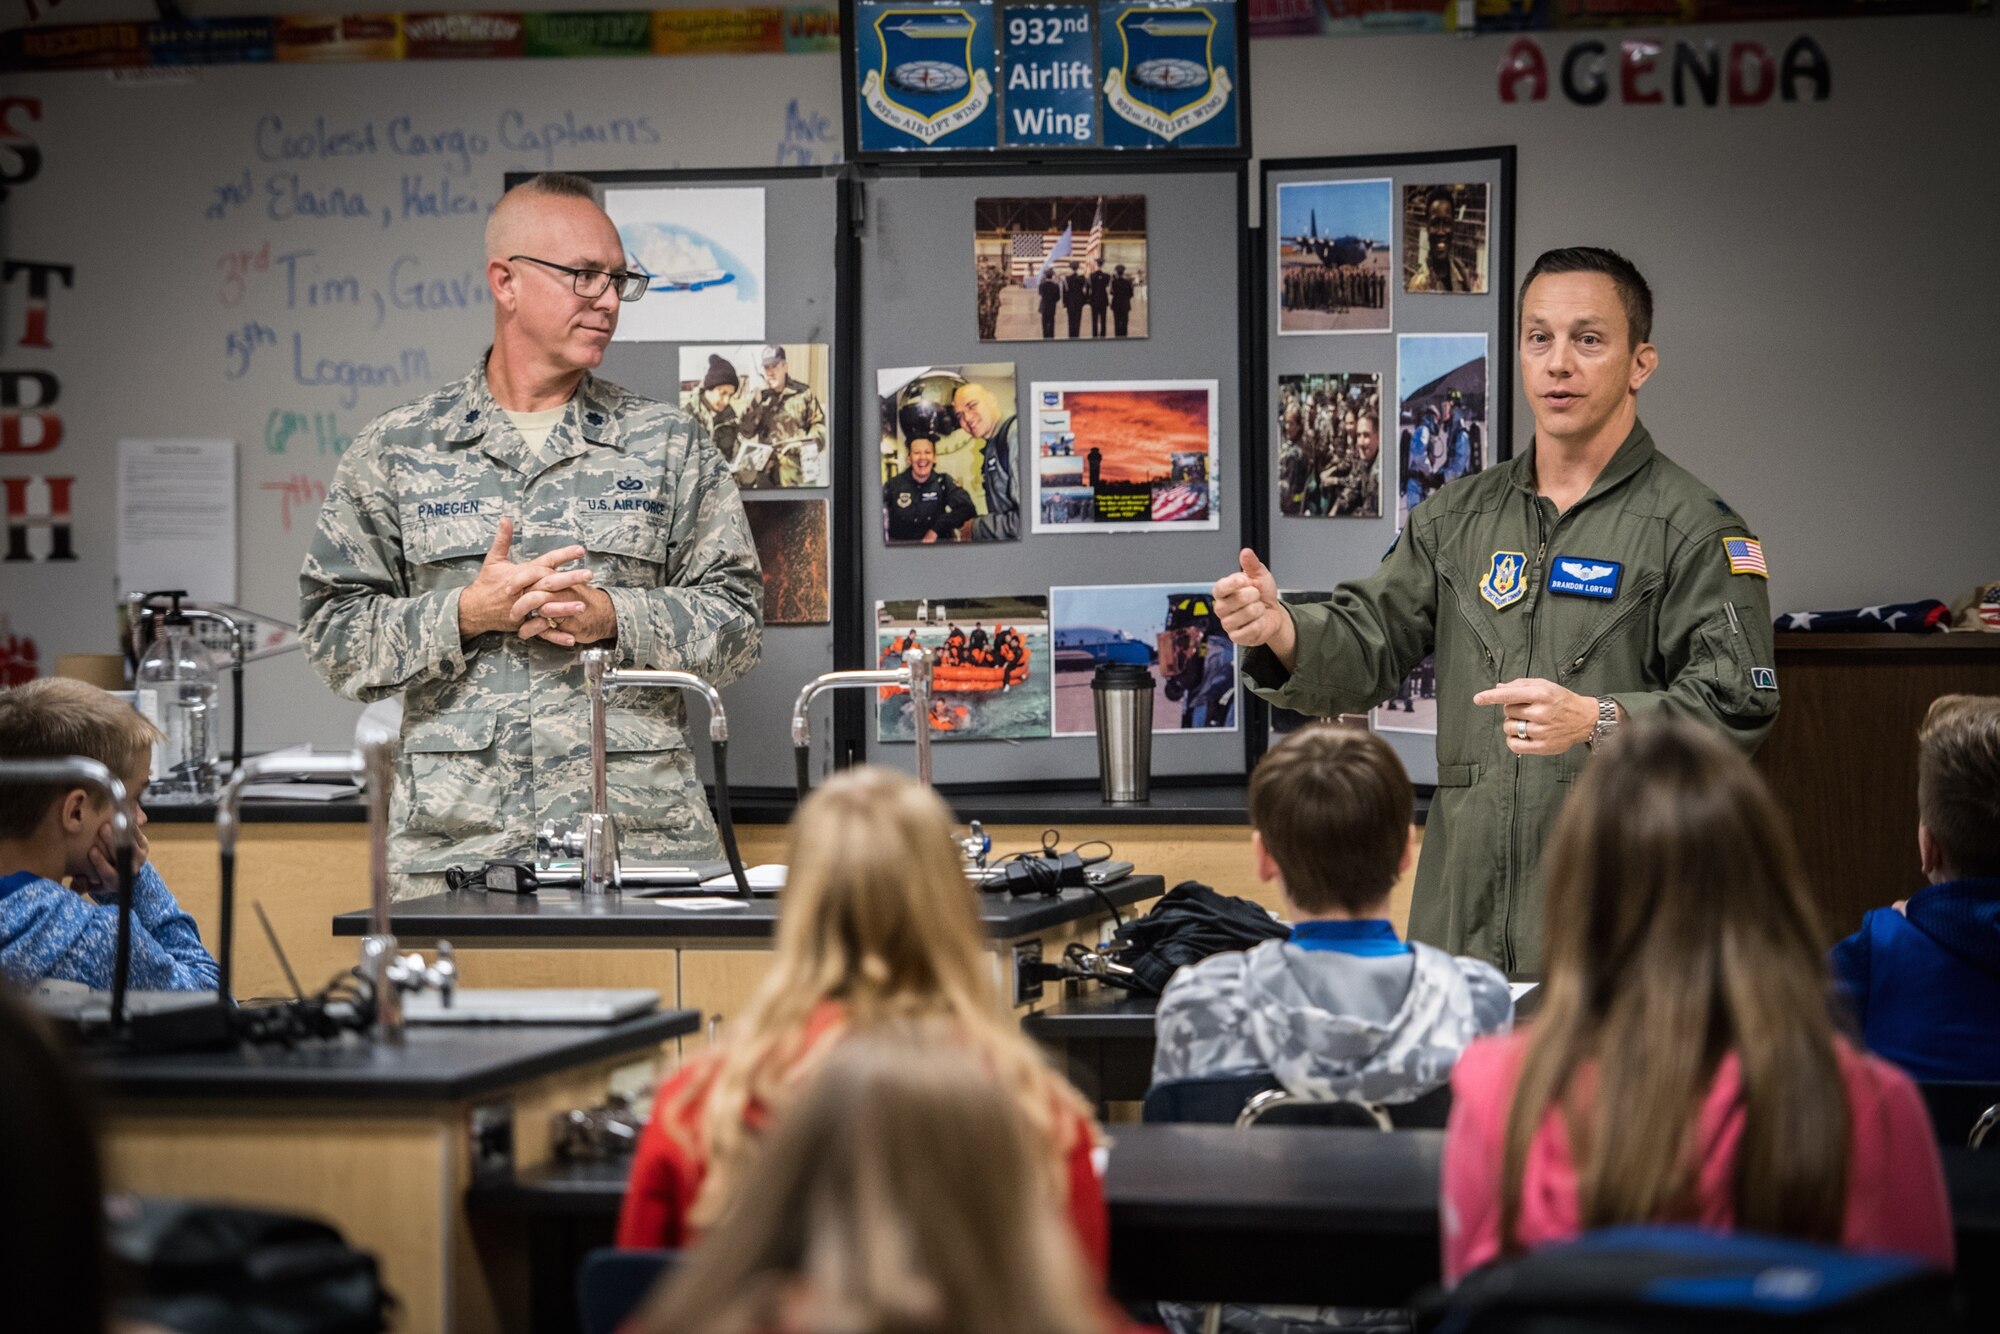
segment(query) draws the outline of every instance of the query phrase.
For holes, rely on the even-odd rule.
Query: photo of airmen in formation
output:
[[[1389,179],[1279,183],[1277,276],[1278,330],[1283,335],[1389,331],[1391,324],[1391,259],[1393,188]]]
[[[745,346],[685,346],[680,349],[681,406],[707,430],[742,490],[819,487],[828,486],[826,388],[828,377],[828,348],[823,344]]]
[[[1488,290],[1487,261],[1487,210],[1488,186],[1484,183],[1403,186],[1404,239],[1402,258],[1404,291],[1414,294],[1485,294]]]
[[[1376,731],[1414,732],[1435,735],[1437,730],[1436,675],[1434,656],[1426,655],[1400,683],[1396,694],[1374,709],[1373,724]]]
[[[1021,341],[1034,339],[1143,338],[1149,333],[1146,281],[1146,200],[1144,196],[982,198],[975,202],[975,265],[978,289],[978,337],[983,341]]]
[[[1486,337],[1482,334],[1462,335],[1402,335],[1399,340],[1400,433],[1398,444],[1403,476],[1398,518],[1399,531],[1412,509],[1451,481],[1483,469],[1487,426],[1487,378]]]
[[[1051,736],[1050,651],[1048,599],[1043,593],[1016,596],[877,602],[878,663],[886,668],[900,665],[902,651],[920,645],[935,652],[930,722],[934,740],[1025,739]],[[878,741],[913,741],[916,735],[910,696],[902,687],[878,689]]]
[[[1278,443],[1277,483],[1280,514],[1291,517],[1381,517],[1381,376],[1375,372],[1279,376],[1277,409]]]
[[[890,545],[1019,540],[1021,524],[1015,481],[1016,388],[1013,362],[881,370],[877,376],[880,406],[884,539]]]

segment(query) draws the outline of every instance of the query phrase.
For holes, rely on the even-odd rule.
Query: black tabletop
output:
[[[639,898],[627,893],[607,901],[585,901],[566,890],[526,896],[473,891],[449,893],[407,900],[392,905],[391,928],[400,939],[549,938],[768,938],[774,934],[780,899],[764,897],[722,908],[692,909],[674,906],[674,898]],[[1012,939],[1106,912],[1106,900],[1120,909],[1164,893],[1163,876],[1134,874],[1099,891],[1068,889],[1053,897],[1012,898],[1002,893],[981,894],[981,915],[990,938]],[[369,914],[360,910],[333,918],[335,936],[368,935]]]
[[[1444,1131],[1285,1127],[1238,1131],[1228,1126],[1150,1125],[1112,1126],[1105,1191],[1110,1214],[1112,1287],[1125,1298],[1250,1301],[1401,1306],[1440,1275],[1439,1172]],[[623,1199],[627,1162],[552,1165],[470,1188],[467,1206],[480,1215],[593,1220],[607,1230]],[[1960,1280],[1977,1311],[1993,1311],[2000,1253],[2000,1154],[1947,1146],[1941,1153],[1957,1234]]]
[[[1154,785],[1145,803],[1104,803],[1097,788],[1042,784],[988,788],[957,786],[939,790],[961,823],[974,819],[993,824],[1169,825],[1174,824],[1247,825],[1246,784],[1241,781],[1183,786]],[[321,802],[250,799],[242,803],[241,817],[245,823],[366,823],[365,800],[354,797]],[[785,824],[797,806],[795,796],[784,791],[739,792],[733,806],[733,819],[745,825]],[[213,804],[148,805],[148,818],[157,823],[213,823]],[[1429,801],[1427,790],[1418,794],[1415,823],[1424,824]]]
[[[86,1058],[86,1069],[112,1101],[211,1099],[447,1102],[470,1098],[545,1075],[642,1050],[698,1030],[699,1012],[675,1008],[608,1025],[409,1026],[400,1044],[349,1035],[336,1042],[305,1042],[293,1048],[243,1046],[231,1051],[154,1054],[92,1054]]]

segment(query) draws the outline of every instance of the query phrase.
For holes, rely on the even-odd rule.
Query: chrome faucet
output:
[[[903,651],[901,668],[830,671],[813,678],[800,690],[792,715],[791,732],[795,753],[798,796],[802,801],[810,790],[810,706],[819,694],[838,688],[893,687],[907,690],[911,697],[915,731],[917,778],[928,787],[932,780],[930,704],[935,656],[931,650],[918,645]]]
[[[622,882],[620,841],[616,818],[609,809],[606,750],[606,691],[622,687],[670,688],[696,693],[704,699],[709,709],[709,732],[715,775],[716,803],[724,849],[740,892],[747,898],[750,892],[735,837],[728,792],[726,763],[728,728],[726,711],[717,688],[699,676],[680,670],[618,668],[611,666],[611,653],[602,649],[586,649],[581,655],[590,710],[591,807],[579,832],[560,833],[551,824],[544,827],[537,840],[544,849],[580,857],[582,865],[580,893],[586,897],[619,893]]]

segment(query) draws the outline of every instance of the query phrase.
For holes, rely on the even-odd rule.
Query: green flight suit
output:
[[[1582,695],[1615,697],[1631,722],[1671,715],[1702,720],[1749,752],[1767,733],[1779,708],[1766,578],[1733,570],[1725,540],[1750,536],[1743,520],[1701,482],[1658,452],[1644,425],[1637,425],[1582,499],[1562,514],[1536,490],[1533,447],[1511,462],[1451,483],[1412,512],[1406,529],[1374,573],[1338,587],[1329,603],[1289,607],[1297,629],[1297,669],[1288,674],[1266,646],[1245,652],[1242,669],[1250,688],[1273,704],[1318,717],[1365,710],[1388,697],[1425,654],[1436,652],[1438,785],[1430,808],[1409,923],[1409,936],[1517,972],[1542,968],[1544,929],[1539,857],[1562,801],[1590,753],[1581,743],[1560,756],[1513,756],[1503,740],[1500,709],[1471,703],[1478,691],[1515,678],[1545,678]],[[1610,597],[1551,592],[1552,583],[1587,588]]]

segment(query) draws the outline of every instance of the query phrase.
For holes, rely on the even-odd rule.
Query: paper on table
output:
[[[695,911],[707,911],[743,907],[742,899],[729,899],[712,896],[696,896],[698,897],[656,898],[638,900],[659,907]]]
[[[784,887],[787,867],[783,864],[759,864],[746,868],[746,878],[752,890],[775,890]],[[732,874],[725,874],[702,881],[702,887],[735,888],[735,881]]]
[[[1509,982],[1510,998],[1517,1002],[1524,996],[1536,988],[1540,984],[1536,982]]]
[[[237,459],[235,442],[226,440],[120,440],[118,454],[118,587],[123,590],[184,589],[192,600],[234,603],[237,598]]]

